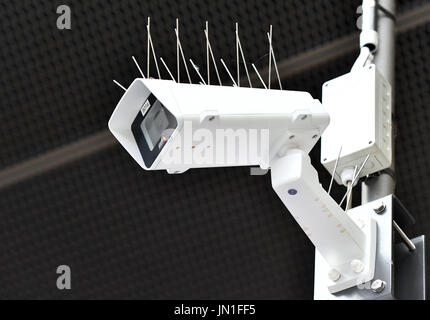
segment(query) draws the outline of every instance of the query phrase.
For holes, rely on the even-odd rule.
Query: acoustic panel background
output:
[[[270,176],[249,176],[249,168],[233,168],[192,170],[182,175],[169,175],[164,172],[146,172],[139,168],[119,145],[12,186],[0,192],[0,298],[162,298],[185,299],[199,298],[220,299],[312,299],[314,248],[271,188]],[[234,21],[240,21],[241,38],[250,61],[256,61],[267,52],[265,33],[270,23],[274,25],[277,59],[283,59],[355,31],[355,10],[361,1],[180,1],[74,1],[70,3],[72,10],[72,30],[62,32],[55,28],[57,1],[34,2],[25,0],[17,3],[0,1],[0,33],[3,44],[0,48],[0,94],[2,101],[0,116],[0,167],[5,167],[106,128],[107,121],[122,92],[110,82],[114,78],[127,85],[138,74],[130,57],[134,54],[144,65],[146,46],[145,25],[147,16],[152,16],[154,40],[158,56],[163,56],[171,66],[175,66],[174,20],[180,18],[184,49],[188,56],[203,62],[205,51],[202,31],[206,18],[210,21],[211,38],[215,53],[233,65]],[[396,153],[398,181],[397,194],[417,219],[417,224],[406,231],[413,236],[423,234],[430,236],[430,219],[427,213],[430,206],[429,170],[430,66],[430,23],[397,37],[396,74],[396,101],[398,132]],[[290,89],[310,91],[315,98],[320,98],[322,83],[349,70],[356,57],[356,52],[285,80],[283,84]],[[57,291],[55,268],[65,263],[72,268],[72,291]],[[319,145],[310,153],[324,187],[328,187],[330,175],[319,163]],[[400,11],[425,2],[421,1],[399,1]],[[338,200],[343,196],[344,188],[336,186],[332,195]]]
[[[239,22],[241,39],[247,59],[251,62],[256,62],[259,68],[266,67],[268,46],[266,35],[271,23],[274,28],[274,44],[278,61],[355,31],[356,9],[360,1],[313,0],[277,1],[232,1],[228,0],[208,1],[195,0],[185,1],[131,1],[79,0],[69,2],[72,14],[72,30],[61,31],[56,28],[56,7],[65,1],[2,1],[0,5],[0,32],[2,36],[0,86],[3,110],[0,114],[1,130],[0,147],[3,155],[0,159],[0,169],[106,128],[106,122],[122,91],[112,83],[112,78],[127,86],[139,74],[130,56],[134,55],[146,70],[146,21],[148,16],[152,18],[151,33],[157,55],[163,57],[172,70],[176,70],[176,39],[174,31],[176,17],[180,18],[180,32],[185,55],[205,67],[205,37],[203,31],[206,19],[210,22],[210,38],[216,58],[224,58],[232,71],[235,61],[235,22]],[[152,76],[156,77],[156,71],[152,60]],[[223,79],[228,77],[219,65]],[[194,81],[198,80],[195,72],[191,70]],[[160,64],[164,77],[168,76]]]

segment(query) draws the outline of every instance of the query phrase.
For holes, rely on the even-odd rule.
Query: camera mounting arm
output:
[[[320,185],[317,172],[311,163],[309,155],[300,149],[290,149],[285,154],[272,159],[271,168],[272,187],[300,226],[315,246],[318,251],[324,258],[331,270],[327,276],[327,288],[331,294],[357,285],[373,279],[375,266],[376,238],[376,223],[369,217],[368,221],[354,221],[331,197]]]

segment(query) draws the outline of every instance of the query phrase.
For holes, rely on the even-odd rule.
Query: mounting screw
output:
[[[374,281],[373,281],[371,285],[371,289],[374,293],[378,293],[382,292],[385,288],[386,284],[386,282],[379,279],[378,279]]]
[[[384,213],[386,209],[386,205],[383,203],[378,207],[374,208],[374,212],[378,214],[382,214]]]
[[[328,276],[331,281],[336,282],[341,276],[340,272],[334,268],[329,271]]]
[[[289,189],[288,192],[289,195],[296,195],[297,194],[297,190],[295,189]]]
[[[364,266],[362,262],[359,260],[355,259],[351,261],[350,266],[353,271],[358,274],[362,272],[364,268]]]

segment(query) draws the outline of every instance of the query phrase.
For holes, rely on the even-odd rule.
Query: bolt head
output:
[[[289,195],[296,195],[297,194],[297,190],[295,189],[289,189],[288,192]]]
[[[378,293],[382,292],[385,288],[386,284],[386,282],[379,279],[375,280],[374,280],[371,285],[371,289],[374,293]]]
[[[334,268],[329,271],[328,276],[331,281],[336,282],[341,276],[340,272]]]
[[[353,271],[354,272],[358,274],[362,272],[364,269],[364,265],[361,260],[355,259],[351,261],[350,266]]]
[[[386,206],[383,202],[381,205],[375,208],[374,207],[374,212],[378,214],[380,214],[384,213],[386,209]]]

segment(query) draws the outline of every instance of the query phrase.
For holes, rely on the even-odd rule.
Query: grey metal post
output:
[[[392,18],[387,16],[383,11],[377,9],[377,17],[376,21],[378,36],[378,48],[375,54],[374,62],[378,69],[391,85],[392,89],[392,113],[394,116],[395,68],[395,22]],[[395,179],[389,174],[383,171],[379,176],[373,177],[362,183],[362,203],[364,204],[388,195],[394,193],[395,187]],[[378,4],[395,16],[396,11],[396,5],[395,0],[378,0]],[[393,130],[392,139],[392,154],[393,154],[391,170],[394,174],[394,156],[395,152],[394,148],[395,130]],[[395,124],[393,122],[393,128],[395,128]]]

